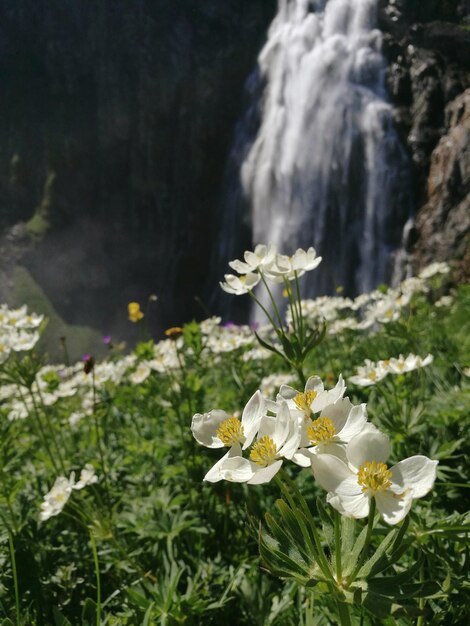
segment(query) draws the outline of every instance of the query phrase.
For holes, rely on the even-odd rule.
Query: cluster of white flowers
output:
[[[80,490],[87,486],[98,482],[98,478],[92,465],[88,463],[81,471],[79,480],[75,483],[75,474],[73,471],[69,478],[62,476],[57,477],[52,488],[45,496],[40,508],[40,520],[45,521],[54,516],[58,515],[63,509],[70,497],[73,490]]]
[[[349,382],[361,386],[370,386],[375,384],[384,378],[389,374],[403,374],[420,368],[425,367],[433,362],[433,355],[429,354],[424,358],[410,353],[406,358],[400,354],[398,358],[392,358],[376,362],[366,359],[364,365],[357,368],[357,374],[348,378]]]
[[[229,262],[230,267],[240,275],[225,274],[225,282],[220,283],[223,290],[230,294],[241,295],[250,292],[260,281],[262,276],[273,283],[282,283],[285,279],[290,281],[302,276],[306,272],[315,269],[320,263],[322,258],[317,256],[315,249],[311,246],[307,251],[299,249],[291,256],[278,253],[275,245],[271,243],[267,246],[263,244],[258,244],[253,251],[244,251],[244,261],[236,260]]]
[[[328,322],[327,332],[331,335],[336,335],[347,329],[359,331],[369,329],[378,323],[383,324],[398,320],[401,316],[404,308],[408,306],[414,295],[429,292],[429,282],[434,276],[449,273],[450,267],[445,263],[433,263],[427,267],[416,277],[407,278],[395,288],[389,288],[385,290],[374,290],[369,293],[361,294],[353,299],[337,296],[321,296],[315,299],[301,300],[301,308],[304,319],[315,325],[323,321]],[[444,296],[435,306],[448,306],[452,303],[448,296]],[[289,307],[286,316],[286,323],[290,326],[292,322],[292,312]]]
[[[35,346],[40,336],[38,330],[44,318],[43,316],[34,314],[28,314],[26,305],[16,309],[9,309],[4,303],[0,307],[0,364],[4,363],[8,358],[11,352],[29,351]]]
[[[193,416],[191,429],[196,441],[209,448],[228,448],[227,453],[206,473],[205,480],[211,482],[223,480],[252,484],[262,484],[270,481],[280,469],[285,459],[304,467],[311,467],[314,476],[320,485],[328,491],[327,501],[343,515],[361,519],[368,515],[371,501],[374,497],[378,508],[386,523],[395,524],[404,518],[410,509],[412,500],[426,495],[435,482],[437,462],[422,456],[413,456],[389,468],[386,464],[390,451],[389,438],[367,421],[366,404],[354,405],[344,395],[346,388],[341,375],[334,389],[327,390],[319,377],[313,376],[307,381],[304,391],[300,392],[288,385],[281,385],[276,401],[268,400],[259,390],[252,396],[244,408],[240,419],[219,409]]]

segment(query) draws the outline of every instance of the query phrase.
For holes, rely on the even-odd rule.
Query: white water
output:
[[[298,247],[314,246],[324,259],[323,263],[305,279],[306,294],[330,293],[341,284],[350,294],[368,290],[391,276],[393,253],[400,246],[401,231],[410,211],[408,162],[393,126],[392,111],[384,86],[385,65],[381,52],[382,34],[375,28],[377,0],[279,0],[278,13],[269,30],[267,41],[259,56],[256,74],[264,85],[261,101],[256,104],[260,118],[257,136],[248,138],[253,120],[252,110],[238,128],[233,157],[239,159],[239,182],[250,212],[253,243],[274,241],[282,252],[291,253]],[[226,224],[240,218],[240,207],[237,216],[233,206],[236,193],[232,192]]]

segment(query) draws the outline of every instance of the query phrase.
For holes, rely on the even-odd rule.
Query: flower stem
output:
[[[376,509],[376,505],[375,498],[372,498],[370,504],[369,516],[368,521],[367,532],[365,541],[363,549],[359,558],[356,566],[353,572],[348,579],[347,584],[348,586],[354,581],[364,562],[366,558],[368,549],[370,542],[374,525],[374,521]]]
[[[347,604],[341,600],[338,596],[336,600],[337,603],[338,613],[340,620],[340,626],[351,626],[351,621],[350,617],[349,608]]]
[[[96,580],[97,593],[96,610],[96,626],[100,626],[101,622],[101,586],[99,565],[98,556],[95,538],[91,529],[90,530],[90,537],[95,568]]]
[[[336,578],[338,585],[342,585],[342,569],[341,546],[341,524],[340,515],[338,511],[334,510],[334,527],[335,549]]]
[[[283,329],[283,323],[276,303],[271,291],[265,278],[262,272],[260,270],[260,274],[263,284],[264,284],[267,291],[272,304],[274,313],[278,321],[280,329]]]
[[[20,626],[20,610],[19,591],[17,571],[16,564],[15,551],[14,547],[13,536],[11,531],[8,527],[9,546],[13,577],[14,585],[15,600],[16,622],[17,626]]]

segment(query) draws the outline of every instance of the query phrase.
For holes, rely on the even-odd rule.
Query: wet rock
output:
[[[470,229],[470,89],[467,90],[446,107],[445,120],[446,131],[432,153],[427,188],[427,201],[417,214],[416,222],[419,238],[414,254],[415,265],[419,267],[425,265],[433,260],[463,259],[467,252]]]

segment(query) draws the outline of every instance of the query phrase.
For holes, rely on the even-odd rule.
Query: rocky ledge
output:
[[[470,162],[469,152],[470,138],[470,29],[467,23],[470,19],[470,2],[435,2],[431,0],[381,0],[379,11],[379,24],[384,33],[384,52],[388,61],[388,87],[395,109],[396,124],[413,162],[415,187],[416,224],[412,257],[417,269],[433,259],[457,261],[461,280],[470,278],[470,264],[468,260],[470,213],[469,178]]]

